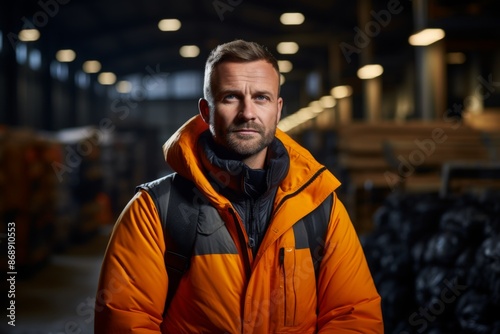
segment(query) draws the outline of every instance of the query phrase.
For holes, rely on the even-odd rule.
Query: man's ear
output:
[[[205,123],[209,124],[210,116],[210,109],[209,104],[207,100],[203,98],[200,98],[198,103],[199,113],[202,118],[205,122]]]
[[[279,96],[277,103],[278,101],[277,120],[276,119],[277,125],[281,119],[281,115],[283,106],[283,99],[280,97]]]

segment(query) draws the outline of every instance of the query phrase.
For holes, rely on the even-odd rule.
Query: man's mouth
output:
[[[238,129],[233,132],[242,133],[258,133],[259,131],[255,129],[250,129],[244,128],[246,129]]]
[[[236,126],[229,130],[232,132],[243,135],[251,135],[260,133],[260,129],[254,126],[248,125],[244,126],[240,125],[241,126]]]

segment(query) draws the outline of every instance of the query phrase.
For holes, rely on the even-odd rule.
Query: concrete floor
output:
[[[110,230],[106,228],[97,235],[80,244],[74,245],[62,253],[52,255],[48,264],[29,278],[16,280],[16,318],[15,327],[8,325],[9,319],[4,316],[0,324],[0,333],[17,334],[93,334],[93,307],[95,299],[98,278],[102,259],[109,236]]]

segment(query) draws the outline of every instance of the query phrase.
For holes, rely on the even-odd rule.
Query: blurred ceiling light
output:
[[[321,106],[317,105],[320,103],[317,101],[310,102],[310,106],[300,109],[296,112],[282,119],[278,124],[278,128],[285,132],[289,131],[289,130],[298,126],[307,121],[316,117],[322,110]]]
[[[175,31],[179,30],[181,26],[181,22],[177,19],[161,19],[158,24],[158,28],[162,31]]]
[[[318,108],[316,107],[304,107],[306,108],[301,108],[297,113],[301,122],[302,123],[309,120],[314,118],[320,112]]]
[[[63,49],[56,52],[56,59],[60,62],[70,62],[74,61],[76,57],[76,53],[73,50],[69,49]]]
[[[124,80],[120,81],[116,84],[116,89],[118,93],[127,94],[131,92],[132,90],[132,86],[131,82]]]
[[[379,76],[383,73],[383,68],[381,65],[377,64],[370,64],[362,67],[358,69],[357,74],[357,76],[361,79],[371,79],[375,78]]]
[[[283,85],[285,83],[286,79],[284,75],[282,74],[280,74],[280,85]]]
[[[319,102],[323,109],[324,108],[332,108],[336,105],[336,101],[334,97],[331,95],[327,95],[322,97],[319,99]]]
[[[352,95],[352,87],[348,85],[343,85],[341,86],[337,86],[331,89],[330,94],[336,99],[341,99]]]
[[[292,12],[288,13],[285,13],[280,16],[280,22],[284,25],[299,25],[303,23],[305,18],[303,14],[298,12]]]
[[[285,132],[286,132],[297,126],[298,124],[295,120],[293,116],[295,114],[292,114],[280,120],[277,126],[279,129]]]
[[[20,31],[18,35],[19,40],[25,42],[30,42],[38,40],[40,37],[40,32],[36,29],[24,29]]]
[[[316,100],[309,103],[308,107],[311,113],[317,114],[323,111],[323,107],[320,102]]]
[[[180,55],[185,58],[193,58],[198,56],[200,52],[200,50],[198,46],[194,45],[184,45],[186,46],[182,46],[179,51]]]
[[[466,57],[464,53],[460,52],[451,52],[447,54],[447,63],[450,64],[461,64],[465,63],[466,59]]]
[[[113,85],[116,81],[116,76],[114,73],[110,72],[103,72],[99,74],[98,78],[98,82],[102,85]]]
[[[410,45],[417,46],[426,46],[436,42],[444,38],[445,34],[444,30],[440,29],[434,29],[428,28],[430,29],[425,29],[421,31],[410,36],[408,40]]]
[[[290,61],[286,60],[279,60],[278,63],[280,73],[286,73],[290,72],[293,68],[293,64]]]
[[[85,72],[90,74],[99,72],[101,69],[101,65],[99,61],[95,60],[89,60],[84,62],[82,67],[84,71]]]
[[[282,42],[277,45],[277,51],[281,54],[296,54],[299,48],[298,44],[294,42]]]

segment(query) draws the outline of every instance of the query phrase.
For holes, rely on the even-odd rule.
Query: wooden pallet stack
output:
[[[378,204],[372,197],[379,191],[381,198],[394,191],[402,191],[408,193],[433,193],[440,192],[443,186],[443,171],[450,165],[491,164],[499,162],[494,153],[500,149],[500,142],[494,140],[495,133],[471,126],[464,122],[430,122],[416,121],[400,123],[388,121],[376,123],[353,123],[334,130],[336,134],[338,144],[335,153],[338,157],[338,169],[345,187],[346,204],[356,219],[369,223],[374,210]],[[476,178],[472,178],[469,186],[481,182]],[[371,210],[365,210],[368,205],[372,204]],[[464,180],[460,186],[467,186]]]

